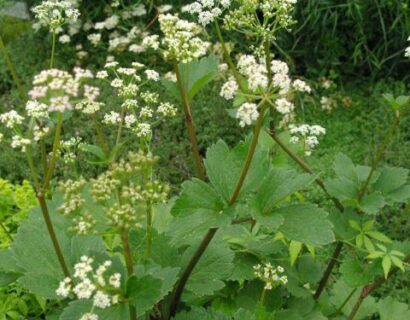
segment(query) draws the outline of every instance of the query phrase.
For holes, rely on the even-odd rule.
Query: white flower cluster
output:
[[[77,21],[78,17],[80,16],[80,12],[75,7],[71,1],[63,0],[50,0],[48,1],[44,1],[39,5],[32,9],[36,17],[42,25],[48,26],[54,31],[63,25],[64,23]]]
[[[239,88],[239,87],[234,77],[232,76],[227,80],[229,81],[225,82],[221,89],[220,94],[221,96],[227,100],[233,100]]]
[[[405,53],[404,56],[410,58],[410,46],[405,49]],[[410,42],[410,35],[407,40],[408,41]]]
[[[146,66],[137,62],[132,63],[132,68],[119,67],[118,61],[110,61],[105,66],[106,70],[100,71],[97,75],[98,78],[107,80],[113,88],[117,91],[119,97],[124,100],[121,107],[124,111],[123,115],[119,112],[113,110],[105,114],[103,122],[104,124],[117,126],[124,123],[125,127],[136,133],[139,138],[149,138],[152,134],[152,124],[166,118],[176,116],[176,109],[171,103],[163,103],[159,101],[159,94],[144,90],[144,86],[147,82],[152,81],[157,82],[160,78],[159,73],[154,70],[148,69],[142,70]]]
[[[108,269],[112,266],[112,261],[108,260],[100,264],[94,271],[93,264],[94,260],[87,256],[82,256],[79,261],[74,267],[74,273],[72,278],[68,277],[61,281],[56,291],[57,295],[65,298],[72,294],[78,299],[93,299],[93,307],[104,309],[116,304],[119,303],[121,282],[121,273],[115,273],[107,274]],[[84,319],[93,319],[90,314]]]
[[[0,122],[6,126],[8,128],[12,128],[23,123],[24,119],[24,117],[18,114],[15,110],[11,110],[11,111],[1,114],[0,115]]]
[[[241,55],[238,60],[237,69],[240,75],[244,77],[247,82],[247,92],[243,93],[258,95],[262,98],[262,94],[268,93],[275,96],[276,100],[274,101],[276,109],[282,116],[280,127],[284,127],[288,123],[294,119],[294,111],[295,107],[293,103],[288,100],[292,95],[290,93],[296,91],[310,93],[311,89],[307,83],[299,79],[292,81],[289,75],[289,67],[285,62],[278,60],[272,60],[270,63],[270,72],[268,72],[266,64],[258,62],[254,55]],[[230,76],[221,88],[220,95],[227,100],[232,100],[240,93],[238,84],[233,76]],[[241,126],[249,124],[257,118],[256,107],[251,107],[248,102],[238,110],[237,117],[241,119]]]
[[[298,125],[300,126],[290,124],[289,129],[291,135],[290,142],[295,143],[303,142],[304,151],[306,156],[310,156],[313,150],[319,143],[318,136],[326,134],[326,129],[318,125],[313,125],[311,126],[306,124]]]
[[[83,80],[93,78],[93,75],[91,71],[79,68],[74,68],[74,75],[62,70],[54,69],[44,70],[34,77],[32,90],[28,92],[32,101],[27,102],[26,109],[32,116],[39,117],[47,117],[47,112],[62,112],[73,109],[72,98],[78,98],[80,94],[80,88]],[[93,101],[98,97],[99,92],[89,86],[85,90],[84,95]]]
[[[161,43],[164,49],[163,54],[165,59],[170,60],[174,60],[178,62],[187,63],[193,60],[201,57],[205,55],[211,43],[202,40],[198,37],[203,31],[199,25],[180,19],[177,15],[167,14],[161,14],[159,17],[159,21],[161,30],[164,34]],[[158,35],[154,35],[143,39],[142,46],[156,50],[159,48],[160,44]]]
[[[238,30],[242,32],[251,33],[266,40],[273,39],[279,28],[288,29],[296,22],[292,17],[293,10],[297,0],[236,0],[237,4],[236,9],[230,11],[225,17],[225,26],[229,29],[234,30]],[[259,17],[260,13],[263,17],[263,23]]]
[[[213,22],[213,20],[221,16],[224,10],[228,8],[231,4],[231,0],[199,0],[183,7],[181,12],[188,12],[192,14],[198,15],[198,22],[204,26],[208,25],[208,24]]]
[[[266,290],[270,290],[282,284],[285,285],[288,281],[288,280],[287,276],[283,275],[281,275],[284,271],[283,267],[279,266],[278,265],[275,269],[270,263],[265,263],[267,264],[261,265],[259,264],[253,267],[254,271],[254,275],[265,283],[264,289]]]
[[[7,128],[13,129],[16,134],[11,138],[11,147],[15,149],[21,149],[22,153],[26,151],[26,146],[30,145],[32,141],[31,140],[20,135],[19,127],[23,122],[25,118],[17,113],[14,109],[10,111],[2,114],[0,114],[0,122]],[[1,133],[0,142],[5,138]]]
[[[237,111],[236,118],[240,119],[240,126],[243,127],[246,125],[251,125],[253,121],[254,121],[258,118],[259,114],[259,113],[257,109],[257,105],[254,103],[245,103],[241,105]]]
[[[329,112],[333,110],[337,105],[337,103],[334,99],[330,97],[322,96],[320,100],[320,102],[322,110]]]

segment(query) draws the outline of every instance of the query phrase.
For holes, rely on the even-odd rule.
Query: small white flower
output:
[[[109,280],[109,284],[115,288],[119,288],[121,285],[121,274],[119,273],[114,273],[114,274],[110,276]]]
[[[97,72],[96,77],[96,78],[101,79],[105,79],[109,77],[107,76],[109,76],[107,71],[104,70],[102,71]]]
[[[91,313],[87,313],[83,314],[81,318],[78,320],[98,320],[99,318],[97,314]]]
[[[59,38],[59,42],[63,44],[69,43],[71,40],[70,36],[68,35],[61,35]]]
[[[124,85],[124,81],[120,79],[115,79],[111,82],[111,86],[114,88],[119,88],[123,86]]]
[[[93,305],[102,309],[103,309],[107,308],[111,306],[111,300],[109,296],[103,292],[101,291],[97,291],[94,296],[93,301]]]
[[[120,123],[121,121],[121,115],[118,113],[114,111],[112,111],[108,114],[104,115],[103,123],[108,124],[115,125]]]
[[[153,70],[145,70],[145,72],[144,72],[149,80],[157,81],[161,80],[160,79],[159,73]]]
[[[254,121],[258,118],[259,114],[258,110],[257,109],[257,105],[253,103],[244,103],[238,110],[236,116],[236,118],[240,119],[240,126],[243,127],[246,125],[251,125],[253,121]]]
[[[228,81],[223,85],[220,92],[220,96],[221,96],[227,100],[232,100],[235,96],[238,90],[238,85],[236,81],[233,77],[230,77]]]
[[[136,128],[135,130],[138,137],[147,137],[151,135],[151,128],[150,124],[146,123],[139,123]]]
[[[84,278],[81,282],[74,287],[73,291],[76,295],[78,299],[90,299],[96,288],[96,287],[88,278]]]
[[[65,298],[70,294],[72,286],[71,283],[71,279],[68,277],[61,281],[57,290],[56,289],[56,294]]]
[[[12,110],[6,113],[0,114],[0,122],[4,124],[7,128],[12,128],[16,125],[19,125],[23,123],[24,117],[19,115],[15,110]]]
[[[309,93],[311,93],[311,89],[309,85],[307,85],[307,83],[301,80],[298,79],[293,82],[292,87],[297,91]]]
[[[281,98],[281,99],[276,100],[275,105],[277,111],[282,114],[287,114],[293,112],[294,108],[294,104],[290,102],[286,99],[285,98]]]

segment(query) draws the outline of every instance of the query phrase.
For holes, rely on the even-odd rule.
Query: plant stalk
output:
[[[56,44],[56,33],[54,30],[52,33],[52,48],[51,52],[49,68],[52,69],[54,65],[54,60]]]
[[[62,269],[65,276],[65,277],[69,277],[70,273],[65,260],[58,240],[51,220],[49,213],[48,207],[43,193],[38,193],[37,196],[38,201],[40,205],[44,220],[46,224],[48,232],[52,241],[53,246],[55,251],[60,265]]]
[[[173,293],[169,311],[170,311],[169,318],[170,319],[176,314],[177,308],[183,292],[185,286],[192,272],[197,264],[210,243],[218,229],[219,228],[210,228],[197,249],[189,262],[175,288]]]
[[[214,23],[215,29],[218,39],[221,44],[223,52],[225,59],[229,66],[232,72],[235,79],[239,86],[242,86],[242,82],[241,77],[239,73],[236,69],[234,64],[227,47],[226,43],[224,39],[218,22],[217,19],[214,19]]]
[[[191,143],[192,154],[194,159],[196,173],[197,177],[201,179],[201,180],[205,180],[205,175],[204,168],[202,164],[202,158],[200,154],[196,135],[194,123],[192,118],[190,105],[188,96],[186,91],[184,88],[182,78],[180,72],[179,67],[176,61],[174,63],[174,67],[177,79],[178,87],[181,99],[186,123],[188,131],[189,138]]]
[[[53,143],[52,154],[49,164],[48,170],[43,184],[43,189],[46,190],[48,189],[50,181],[53,175],[57,159],[61,136],[63,117],[63,113],[59,111],[57,121],[56,130]]]
[[[153,212],[153,208],[152,203],[150,200],[147,204],[147,235],[146,252],[146,256],[147,258],[151,256],[152,246],[152,228]]]
[[[120,231],[120,235],[123,247],[124,252],[124,256],[127,270],[128,277],[130,277],[134,274],[133,263],[132,255],[130,247],[128,233],[126,229],[122,228]],[[130,320],[136,320],[137,318],[136,308],[129,303],[129,308]]]
[[[251,144],[249,148],[248,153],[245,164],[240,177],[235,188],[231,198],[228,203],[230,207],[235,203],[239,195],[242,188],[250,167],[257,145],[260,133],[263,125],[265,106],[263,106],[260,112],[260,114],[255,125],[255,129],[253,134],[253,138]]]

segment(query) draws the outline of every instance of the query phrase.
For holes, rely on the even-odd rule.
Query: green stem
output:
[[[266,294],[266,290],[267,289],[263,288],[260,298],[260,302],[261,306],[264,306],[265,298]]]
[[[52,48],[51,52],[50,63],[49,68],[52,69],[54,64],[55,49],[56,45],[56,34],[54,30],[52,33]]]
[[[52,151],[52,155],[49,164],[48,170],[43,185],[43,190],[47,190],[51,179],[53,175],[57,159],[60,143],[62,127],[63,117],[63,113],[59,112],[58,115],[56,129],[55,134]]]
[[[151,255],[152,245],[152,223],[153,209],[152,202],[150,201],[148,201],[147,206],[147,235],[146,252],[146,256],[148,259]]]
[[[224,39],[217,19],[214,19],[214,24],[216,32],[218,39],[221,44],[224,56],[226,61],[229,66],[234,77],[239,86],[240,86],[243,90],[241,77],[234,64],[227,47],[226,43]]]
[[[45,141],[42,138],[41,140],[40,146],[41,150],[41,161],[43,169],[43,173],[44,177],[46,176],[47,172],[47,157]]]
[[[1,36],[0,34],[0,49],[2,52],[5,61],[13,80],[18,91],[20,97],[22,101],[26,101],[27,100],[27,96],[21,85],[20,81],[18,77],[14,66],[11,59],[8,51],[5,45]]]
[[[119,125],[116,137],[115,146],[119,145],[121,139],[123,124],[124,123],[125,109],[123,106],[121,109],[121,121]]]
[[[230,207],[235,203],[239,195],[247,175],[254,155],[261,130],[263,125],[265,106],[263,106],[260,112],[259,116],[255,125],[252,141],[249,147],[247,157],[240,177],[237,183],[231,198],[228,203]]]
[[[128,235],[128,231],[126,229],[122,228],[120,231],[120,235],[124,252],[124,256],[127,270],[127,274],[129,278],[134,274],[133,263],[132,255],[130,247]],[[129,309],[130,319],[132,320],[136,320],[137,318],[136,308],[129,303]]]
[[[65,277],[69,277],[70,276],[70,272],[69,271],[62,252],[60,245],[53,227],[46,201],[43,193],[38,193],[37,196],[40,205],[44,220],[46,224],[48,232],[52,241],[53,246],[57,256],[59,262],[65,276]]]
[[[210,228],[192,257],[191,258],[187,266],[183,272],[181,277],[178,282],[173,292],[170,306],[169,311],[169,319],[175,316],[180,299],[185,286],[192,272],[210,243],[218,229],[219,228]]]
[[[175,60],[174,67],[177,79],[178,84],[178,88],[181,99],[183,109],[189,137],[191,144],[192,153],[194,161],[196,174],[199,179],[205,180],[205,174],[204,169],[202,163],[202,158],[200,154],[196,135],[195,128],[192,116],[191,111],[189,100],[187,93],[184,89],[183,83],[178,64]]]

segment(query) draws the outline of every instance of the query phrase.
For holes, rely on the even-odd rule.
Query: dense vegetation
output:
[[[290,319],[365,319],[398,320],[410,318],[409,269],[410,195],[409,172],[410,138],[409,95],[410,31],[410,7],[402,0],[359,1],[271,0],[202,0],[188,4],[178,0],[80,1],[0,1],[0,319],[234,319],[241,320]]]

